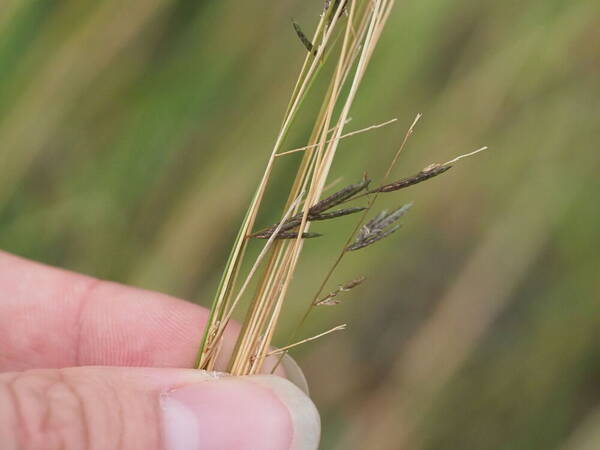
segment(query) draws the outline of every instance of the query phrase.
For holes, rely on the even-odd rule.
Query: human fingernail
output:
[[[308,383],[306,378],[302,370],[298,364],[290,355],[286,353],[283,357],[281,362],[281,366],[283,367],[285,374],[288,379],[302,390],[306,395],[310,395]]]
[[[260,374],[273,374],[281,376],[288,379],[302,390],[305,394],[310,395],[307,381],[302,370],[296,361],[286,352],[283,356],[279,354],[275,354],[266,358]],[[275,347],[273,350],[277,350]]]
[[[317,450],[320,432],[320,421],[318,413],[313,403],[298,387],[287,380],[276,376],[266,375],[259,375],[250,377],[228,377],[212,380],[205,380],[166,392],[161,397],[161,410],[163,422],[163,439],[167,450],[225,449],[248,450]]]

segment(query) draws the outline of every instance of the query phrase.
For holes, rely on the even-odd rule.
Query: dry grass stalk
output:
[[[295,214],[300,214],[299,222],[290,239],[272,239],[282,232],[273,233],[268,237],[271,244],[270,255],[247,316],[229,367],[232,374],[251,374],[259,371],[269,350],[276,324],[303,246],[302,236],[307,236],[309,226],[311,207],[319,203],[349,112],[357,91],[394,1],[384,0],[367,1],[351,0],[333,3],[323,14],[311,43],[312,51],[307,54],[276,141],[259,186],[240,229],[211,309],[209,322],[197,360],[197,367],[212,368],[220,350],[220,335],[213,330],[226,327],[237,300],[246,288],[247,283],[234,295],[236,282],[248,243],[276,158],[295,115],[327,51],[331,53],[338,49],[335,68],[309,143],[310,148],[306,149],[289,196],[288,208],[301,192],[306,191],[305,205],[310,205],[301,212],[294,206]],[[348,14],[341,29],[341,45],[332,45],[343,12]],[[346,210],[328,213],[323,219],[351,212]],[[319,215],[313,210],[312,219]],[[333,128],[331,139],[327,134]]]
[[[215,341],[219,340],[222,336],[234,310],[241,299],[250,282],[271,246],[278,235],[280,229],[294,209],[300,203],[302,196],[302,192],[288,209],[282,218],[281,222],[275,230],[275,231],[261,251],[254,263],[236,297],[233,301],[230,308],[225,317],[220,320],[213,325],[213,329],[209,331],[209,336]]]
[[[382,2],[375,2],[375,10],[365,9],[370,27],[363,27],[364,32],[359,36],[365,36],[361,51],[352,51],[360,46],[351,30],[357,2],[351,2],[349,16],[337,65],[331,84],[313,134],[315,141],[322,144],[312,150],[305,152],[304,160],[292,190],[307,186],[307,204],[312,205],[317,203],[323,189],[339,140],[341,132],[364,71],[366,60],[370,57],[368,41],[378,19],[378,8]],[[275,250],[273,256],[273,268],[267,271],[263,279],[264,289],[260,289],[254,303],[258,306],[255,314],[251,314],[246,323],[259,325],[254,327],[241,340],[232,362],[231,370],[232,374],[255,373],[259,371],[269,350],[276,324],[282,309],[283,303],[303,245],[302,239],[298,239]],[[344,81],[351,71],[353,64],[352,52],[358,59],[349,92],[345,99],[340,99],[340,94]],[[326,146],[327,131],[333,121],[334,107],[342,100],[342,110],[337,119],[337,126],[333,133],[333,141]],[[331,32],[342,11],[342,4],[335,11],[327,31]],[[308,210],[304,211],[301,223],[298,228],[301,234],[308,226]],[[330,17],[325,16],[328,23]]]
[[[317,69],[318,59],[322,56],[325,46],[321,45],[313,59],[309,53],[306,58],[293,91],[281,128],[270,156],[268,160],[261,180],[241,226],[231,251],[214,300],[211,306],[208,324],[196,360],[196,367],[209,369],[213,367],[219,350],[218,339],[212,337],[211,331],[221,319],[230,306],[231,299],[248,241],[246,237],[251,232],[275,162],[275,157],[281,146],[297,110]],[[325,35],[324,30],[325,20],[322,18],[317,28],[314,41],[321,37],[324,45],[330,38],[333,28]]]

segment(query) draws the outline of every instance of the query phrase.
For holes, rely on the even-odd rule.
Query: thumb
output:
[[[320,428],[319,416],[312,402],[300,389],[285,379],[275,376],[232,377],[198,370],[100,367],[80,367],[57,370],[36,370],[0,374],[0,441],[3,449],[55,449],[78,450],[96,449],[193,450],[199,449],[258,450],[317,450]]]

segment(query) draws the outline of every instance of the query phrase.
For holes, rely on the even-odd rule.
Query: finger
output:
[[[4,253],[0,253],[0,363],[0,370],[25,370],[31,368],[65,367],[83,365],[116,365],[170,367],[192,367],[207,318],[206,309],[166,295],[111,283],[35,263]]]
[[[264,375],[252,377],[223,377],[197,370],[99,367],[64,368],[0,374],[0,441],[5,449],[101,449],[194,450],[199,449],[260,450],[315,450],[318,444],[320,424],[318,414],[310,399],[297,387],[283,378]]]

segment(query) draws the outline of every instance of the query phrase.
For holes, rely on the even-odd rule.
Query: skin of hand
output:
[[[320,429],[319,413],[305,392],[283,376],[265,375],[242,377],[182,368],[192,366],[208,313],[206,309],[165,295],[124,286],[49,267],[0,252],[0,440],[2,450],[62,449],[67,450],[134,450],[313,450],[318,448]],[[225,339],[225,350],[231,351],[238,328],[233,327]],[[291,379],[295,377],[279,372]]]

